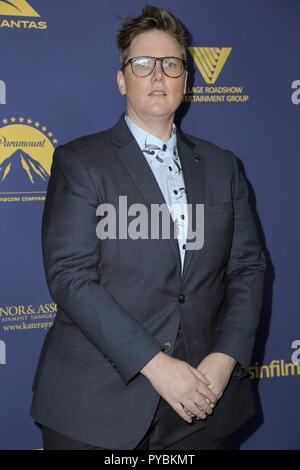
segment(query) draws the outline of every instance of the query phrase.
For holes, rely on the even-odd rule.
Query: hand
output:
[[[222,353],[214,352],[205,357],[197,367],[197,370],[203,374],[210,382],[209,386],[217,398],[220,399],[228,383],[233,370],[235,366],[236,362],[232,357],[226,354]]]
[[[154,388],[170,405],[182,419],[189,423],[193,422],[191,416],[193,415],[199,419],[205,419],[207,414],[211,414],[213,407],[217,401],[217,398],[209,387],[210,383],[199,370],[191,366],[186,362],[169,356],[162,352],[153,357],[140,372],[148,378]]]

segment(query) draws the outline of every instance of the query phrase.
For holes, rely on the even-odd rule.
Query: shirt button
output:
[[[171,347],[171,343],[170,342],[166,342],[164,345],[163,351],[166,352],[170,351]]]
[[[173,192],[175,195],[179,193],[178,192],[177,190],[173,190]]]
[[[182,247],[184,249],[186,249],[186,244],[183,244]]]
[[[185,217],[182,213],[181,218],[182,219],[186,218]]]
[[[172,171],[172,167],[170,165],[169,167],[169,171]]]
[[[184,294],[180,294],[178,297],[178,302],[180,303],[184,303],[185,301],[185,295]]]

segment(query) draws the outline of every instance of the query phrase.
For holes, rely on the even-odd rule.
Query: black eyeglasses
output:
[[[149,76],[153,71],[156,65],[156,61],[160,61],[161,69],[165,75],[171,78],[179,78],[187,69],[187,61],[177,57],[159,57],[143,56],[139,56],[130,59],[125,62],[122,67],[123,70],[130,62],[133,74],[139,78],[143,78]]]

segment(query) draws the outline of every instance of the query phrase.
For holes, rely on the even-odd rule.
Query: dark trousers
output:
[[[226,450],[235,448],[233,435],[220,440],[212,440],[208,435],[205,427],[202,421],[193,420],[192,424],[186,423],[172,408],[163,398],[161,398],[151,424],[145,435],[135,449],[142,450]],[[41,426],[44,449],[47,450],[91,450],[118,450],[116,449],[106,449],[89,445],[72,439],[44,426]],[[181,327],[179,329],[174,348],[173,356],[180,359],[186,360],[186,355]]]
[[[191,434],[171,445],[165,446],[163,440],[155,447],[151,447],[151,434],[149,430],[140,443],[135,448],[135,450],[232,450],[236,449],[233,438],[230,436],[223,439],[214,441],[206,437],[205,431],[197,431]],[[58,433],[44,426],[41,426],[43,438],[43,446],[44,450],[118,450],[116,449],[105,449],[80,442]]]

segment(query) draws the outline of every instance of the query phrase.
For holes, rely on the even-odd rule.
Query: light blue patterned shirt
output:
[[[125,120],[127,124],[143,153],[154,175],[163,195],[170,212],[176,228],[180,254],[181,258],[181,269],[183,269],[187,234],[188,218],[186,193],[184,180],[180,160],[177,149],[176,126],[173,124],[172,134],[169,140],[163,141],[157,137],[149,133],[134,123],[126,113]]]

